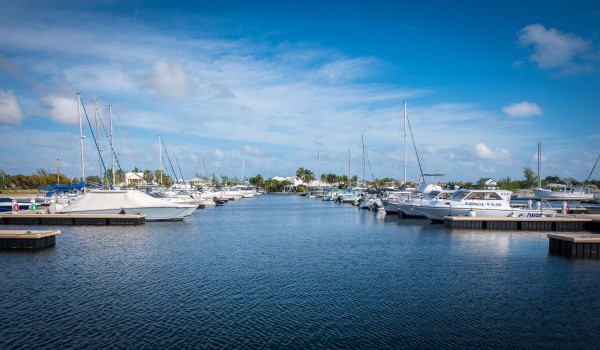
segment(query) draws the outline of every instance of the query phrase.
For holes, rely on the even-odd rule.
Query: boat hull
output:
[[[445,216],[463,216],[489,218],[518,217],[516,218],[539,218],[544,217],[551,218],[556,216],[556,211],[552,210],[505,208],[484,209],[471,207],[445,207],[423,206],[418,206],[413,211],[426,217],[431,220],[438,221],[443,221]]]
[[[161,207],[159,208],[130,208],[108,209],[73,211],[69,212],[69,214],[110,214],[114,215],[119,214],[129,214],[146,215],[146,221],[179,221],[183,220],[194,212],[198,207]]]

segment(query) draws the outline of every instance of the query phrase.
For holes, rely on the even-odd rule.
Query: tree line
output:
[[[35,189],[46,186],[76,184],[80,182],[82,178],[70,178],[63,174],[57,173],[51,173],[39,167],[32,175],[10,175],[0,169],[0,189]],[[524,180],[514,180],[509,177],[503,178],[497,181],[499,189],[515,191],[519,189],[528,189],[537,187],[538,182],[537,175],[531,168],[526,166],[523,170]],[[141,173],[145,183],[159,183],[162,179],[162,186],[169,187],[174,184],[178,178],[173,179],[170,175],[161,170],[141,170],[136,167],[131,172]],[[287,181],[280,181],[272,179],[265,179],[259,174],[254,177],[247,179],[251,185],[269,192],[281,192],[291,183]],[[246,179],[221,175],[219,180],[214,174],[206,176],[196,173],[195,176],[204,180],[212,186],[227,186],[245,183]],[[348,187],[348,175],[340,175],[329,173],[320,175],[320,181],[329,184],[336,184],[336,188],[343,189]],[[97,175],[87,175],[85,180],[87,184],[107,187],[112,180],[112,170],[109,169],[102,179]],[[572,177],[562,178],[555,176],[548,176],[541,180],[542,186],[551,183],[579,185],[585,185]],[[295,175],[302,180],[305,185],[317,179],[314,172],[304,167],[299,167]],[[374,188],[382,188],[391,183],[400,183],[396,179],[389,178],[371,180],[366,186]],[[120,169],[115,171],[115,184],[124,184],[126,171]],[[460,183],[460,187],[469,188],[483,187],[483,183],[467,183]],[[591,180],[584,184],[600,188],[600,180]],[[350,179],[350,187],[359,183],[358,175],[353,175]],[[414,183],[409,183],[408,186],[414,186]]]

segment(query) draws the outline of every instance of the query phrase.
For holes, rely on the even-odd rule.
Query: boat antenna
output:
[[[587,183],[590,179],[600,159],[600,154],[599,154],[597,159],[587,179],[586,180]]]

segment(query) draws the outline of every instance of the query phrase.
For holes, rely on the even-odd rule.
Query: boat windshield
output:
[[[465,198],[470,192],[468,191],[462,191],[460,190],[455,192],[448,198],[451,200],[459,201]]]
[[[469,199],[478,200],[502,200],[502,198],[495,192],[472,192],[465,198]]]

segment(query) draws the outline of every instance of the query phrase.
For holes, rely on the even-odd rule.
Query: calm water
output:
[[[266,195],[198,211],[184,222],[152,223],[137,227],[62,227],[56,247],[37,252],[0,252],[0,349],[47,349],[286,348],[396,349],[409,348],[521,348],[588,349],[600,347],[600,263],[549,256],[547,233],[531,232],[451,231],[422,219],[402,220],[353,207],[292,195]]]

